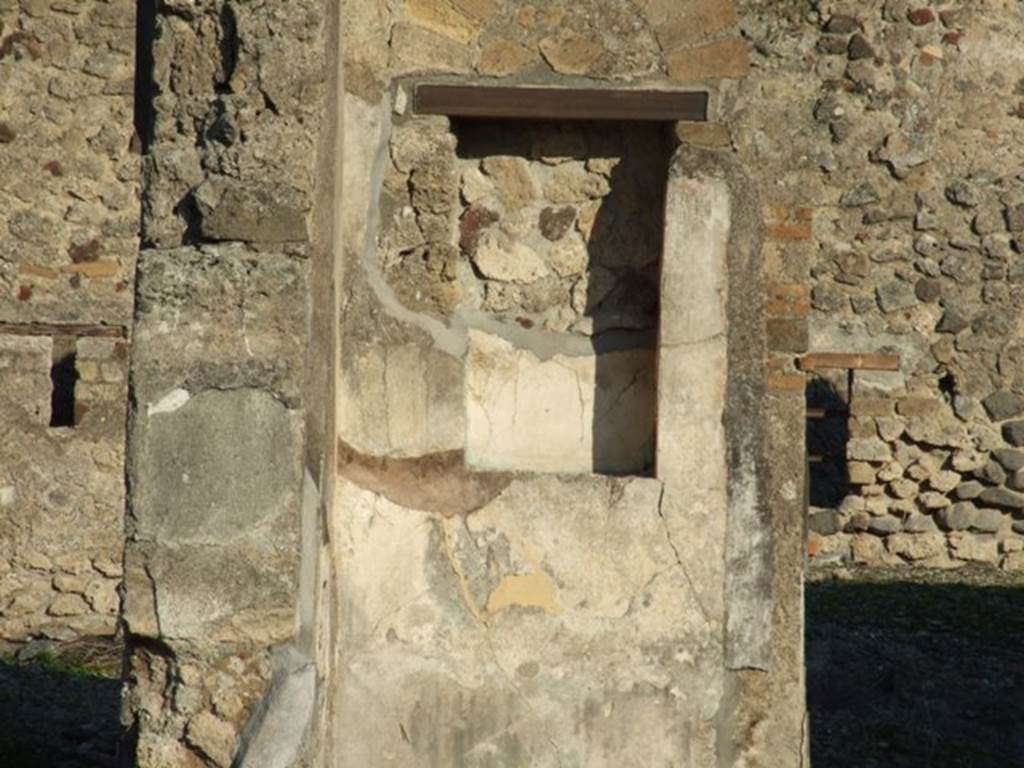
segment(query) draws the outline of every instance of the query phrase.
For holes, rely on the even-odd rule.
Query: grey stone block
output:
[[[881,535],[888,535],[901,531],[903,526],[900,520],[890,515],[872,518],[868,525],[869,532]]]
[[[947,508],[936,511],[936,519],[941,527],[946,530],[964,530],[970,527],[974,521],[978,510],[972,502],[960,502]]]
[[[993,456],[1007,472],[1012,473],[1016,472],[1024,467],[1024,451],[1008,449],[998,449],[992,452]]]
[[[1024,398],[1014,393],[1004,390],[1000,390],[983,399],[982,403],[990,417],[995,421],[1002,421],[1018,415],[1024,412]]]
[[[137,536],[169,544],[194,542],[220,546],[245,533],[287,519],[296,510],[301,478],[299,471],[299,446],[301,428],[298,416],[266,392],[250,389],[203,392],[193,396],[183,389],[174,390],[136,416],[134,463],[135,491],[132,512]],[[286,526],[273,535],[288,533]]]
[[[979,498],[983,502],[997,507],[1016,510],[1020,510],[1024,509],[1024,494],[1015,492],[1005,488],[989,488],[984,491]]]
[[[977,509],[977,513],[970,526],[970,530],[982,533],[995,533],[1000,530],[1005,514],[998,509],[986,508]]]
[[[1002,430],[1003,437],[1007,442],[1016,447],[1024,446],[1024,421],[1013,421],[1003,425]]]

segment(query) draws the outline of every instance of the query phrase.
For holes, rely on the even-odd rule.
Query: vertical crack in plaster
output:
[[[563,363],[556,358],[552,362],[569,373],[575,383],[579,405],[580,419],[579,442],[582,446],[586,441],[587,409],[585,395],[579,371],[572,367]]]
[[[638,382],[640,378],[641,371],[635,370],[631,379],[619,392],[613,401],[597,418],[602,419],[610,415],[618,406],[621,401],[625,396]]]
[[[798,768],[809,768],[809,763],[808,759],[809,751],[809,715],[806,709],[802,718],[800,739],[799,752],[799,764]]]
[[[158,637],[163,637],[159,607],[158,602],[158,596],[156,582],[152,574],[150,567],[147,563],[143,563],[142,566],[148,580],[152,596],[153,608],[153,615],[157,630]]]
[[[693,581],[681,557],[680,552],[674,541],[666,518],[663,509],[663,503],[666,489],[663,483],[658,497],[657,512],[665,532],[666,540],[673,552],[677,564],[684,576],[694,599],[702,615],[706,622],[711,623],[710,617],[697,591]]]
[[[586,401],[582,383],[579,374],[575,373],[574,378],[576,386],[580,409],[580,437],[579,441],[581,445],[585,445],[586,441],[587,412]]]

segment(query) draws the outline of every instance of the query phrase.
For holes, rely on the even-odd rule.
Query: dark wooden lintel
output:
[[[900,356],[887,354],[814,353],[798,358],[798,366],[802,371],[833,369],[886,371],[900,371]]]
[[[822,420],[830,418],[845,417],[849,417],[849,410],[846,408],[836,408],[808,407],[806,410],[806,418],[809,420]]]
[[[126,329],[122,326],[116,326],[97,324],[66,324],[44,323],[14,323],[0,322],[0,335],[45,336],[99,337],[108,338],[124,338]]]
[[[707,121],[708,94],[704,92],[536,87],[508,87],[420,84],[414,88],[414,113],[457,117],[559,120]]]

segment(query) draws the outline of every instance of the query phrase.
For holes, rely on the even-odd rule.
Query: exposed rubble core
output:
[[[663,177],[668,165],[669,139],[665,126],[636,124],[611,125],[464,121],[449,128],[441,118],[412,118],[394,129],[390,147],[392,166],[386,173],[381,208],[384,221],[379,259],[389,282],[406,307],[447,316],[462,311],[481,311],[528,328],[593,335],[610,330],[654,331],[656,325],[658,272],[664,202],[662,188],[652,180]]]

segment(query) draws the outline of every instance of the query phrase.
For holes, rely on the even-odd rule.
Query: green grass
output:
[[[108,638],[96,641],[82,640],[62,646],[58,651],[45,650],[25,661],[19,660],[13,650],[0,651],[0,663],[10,666],[26,667],[45,670],[53,673],[81,679],[119,679],[121,668],[121,654],[119,646],[112,645]]]

